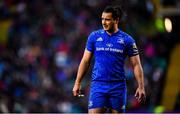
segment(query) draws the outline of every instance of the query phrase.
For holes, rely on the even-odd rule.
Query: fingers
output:
[[[141,102],[145,102],[146,98],[146,96],[143,92],[143,94],[141,94],[140,101]]]
[[[81,88],[79,84],[75,84],[73,90],[72,89],[73,93],[73,96],[78,96],[80,94],[80,90]]]
[[[137,90],[135,94],[135,98],[139,101],[137,102],[145,102],[146,97],[144,92],[142,92],[138,90]]]
[[[136,99],[139,99],[139,93],[140,92],[136,91],[135,95],[134,95]]]
[[[78,96],[79,92],[80,91],[75,90],[74,92],[73,90],[73,96]]]
[[[80,93],[80,88],[74,88],[73,90],[73,94],[74,96],[78,96]]]
[[[145,94],[141,93],[137,93],[135,97],[138,101],[139,102],[145,102],[146,97]]]

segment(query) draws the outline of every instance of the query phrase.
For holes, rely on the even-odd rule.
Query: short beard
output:
[[[105,30],[109,33],[114,33],[114,31],[115,31],[113,27],[111,29],[107,30]]]

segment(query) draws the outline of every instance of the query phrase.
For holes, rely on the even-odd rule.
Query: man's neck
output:
[[[118,28],[111,30],[107,31],[106,30],[107,34],[111,35],[117,32],[118,32]]]

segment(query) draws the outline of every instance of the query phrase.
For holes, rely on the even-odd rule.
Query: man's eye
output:
[[[102,19],[100,20],[110,21],[111,19],[100,18]]]
[[[110,21],[112,19],[106,19],[104,20]]]

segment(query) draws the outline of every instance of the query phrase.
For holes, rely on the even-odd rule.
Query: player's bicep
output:
[[[130,63],[131,63],[133,67],[137,65],[140,65],[140,60],[139,55],[137,55],[129,57]]]

